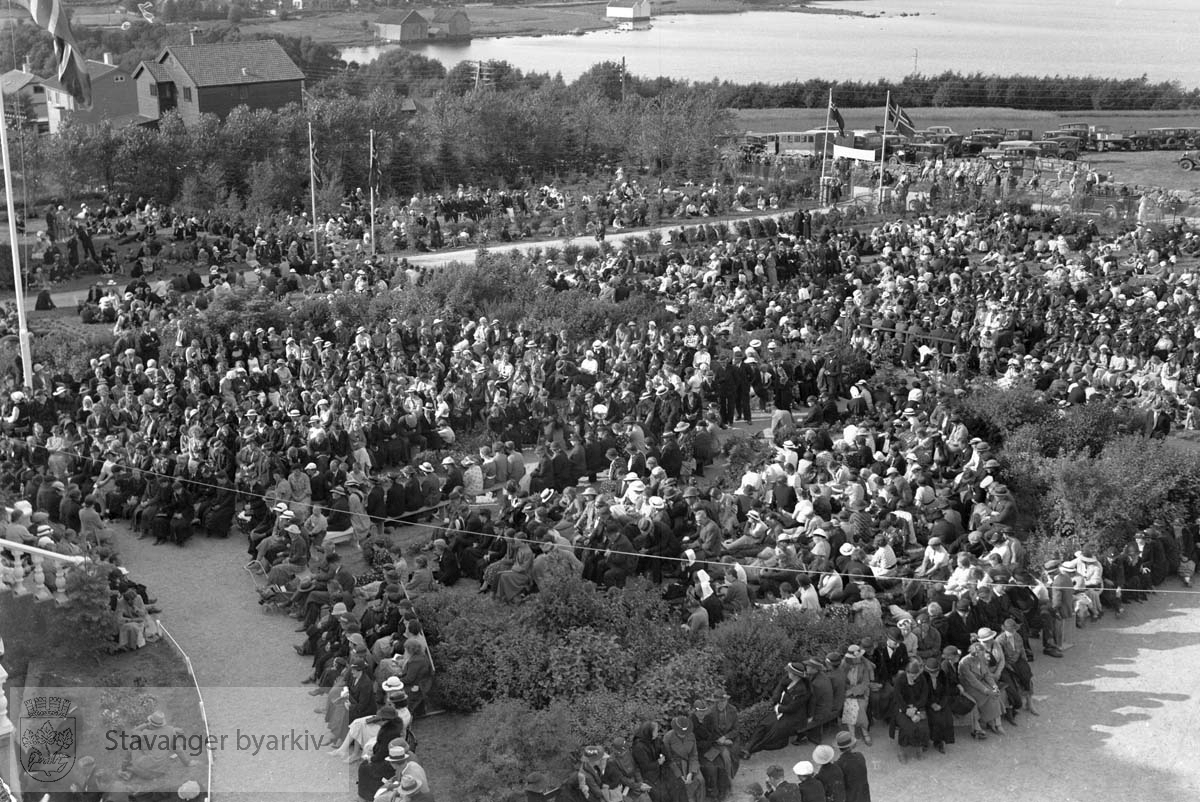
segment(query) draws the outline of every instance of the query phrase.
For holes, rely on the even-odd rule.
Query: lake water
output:
[[[651,30],[620,32],[608,29],[577,36],[518,37],[475,40],[463,45],[421,45],[418,51],[450,67],[464,60],[504,60],[524,70],[557,73],[571,80],[599,61],[625,59],[631,74],[692,79],[777,82],[818,77],[873,80],[881,77],[894,80],[915,70],[930,75],[945,71],[1049,75],[1090,75],[1180,81],[1186,88],[1200,86],[1200,61],[1194,54],[1200,39],[1200,4],[1193,0],[852,0],[824,3],[823,7],[885,14],[877,18],[782,12],[750,12],[733,15],[671,15],[655,18]],[[343,59],[365,62],[398,45],[343,48]]]

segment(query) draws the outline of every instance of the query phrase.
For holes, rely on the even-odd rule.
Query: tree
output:
[[[87,562],[70,569],[66,577],[66,590],[68,601],[53,619],[54,636],[56,640],[71,643],[76,652],[92,656],[98,660],[100,655],[110,650],[118,627],[117,615],[110,605],[111,593],[108,575],[117,568],[107,563],[100,564]]]

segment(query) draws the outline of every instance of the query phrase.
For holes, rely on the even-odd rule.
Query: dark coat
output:
[[[818,767],[816,777],[824,786],[826,798],[826,802],[846,802],[846,793],[844,777],[841,769],[835,762]]]
[[[871,802],[867,765],[864,755],[858,752],[849,751],[841,754],[838,760],[837,764],[842,771],[846,793],[846,802]]]

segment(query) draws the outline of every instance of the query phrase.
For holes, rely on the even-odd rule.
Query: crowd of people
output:
[[[295,614],[327,722],[358,769],[361,798],[427,799],[430,785],[413,756],[412,718],[423,713],[436,675],[411,601],[434,585],[474,581],[501,603],[518,604],[548,572],[566,571],[611,588],[640,573],[679,593],[682,625],[699,633],[752,606],[781,605],[886,625],[885,636],[787,666],[774,695],[775,715],[746,744],[732,741],[728,699],[704,699],[660,733],[658,721],[588,751],[564,787],[670,802],[723,796],[744,757],[839,728],[840,760],[825,745],[794,769],[800,787],[835,783],[841,761],[885,727],[906,759],[953,743],[957,717],[981,740],[1032,709],[1031,639],[1055,659],[1088,621],[1142,599],[1174,571],[1190,580],[1196,554],[1193,522],[1167,521],[1114,554],[1082,550],[1064,560],[1029,566],[1021,542],[1021,513],[988,444],[969,431],[954,402],[977,379],[1028,383],[1061,404],[1118,403],[1145,408],[1147,436],[1195,424],[1200,276],[1189,267],[1200,240],[1186,223],[1103,236],[1091,223],[993,210],[911,218],[859,229],[826,226],[821,214],[798,211],[748,237],[707,227],[677,232],[649,259],[611,248],[592,259],[533,264],[547,287],[652,296],[678,310],[677,323],[620,322],[581,341],[533,322],[462,316],[245,331],[218,337],[206,330],[203,312],[212,298],[240,284],[280,298],[413,291],[423,273],[405,262],[328,249],[314,253],[295,228],[179,224],[149,203],[113,203],[125,231],[172,230],[198,268],[152,284],[144,270],[89,302],[111,320],[119,343],[79,373],[37,363],[30,388],[7,375],[1,416],[6,450],[0,487],[16,500],[5,536],[66,553],[104,547],[117,517],[159,545],[246,532],[250,570],[265,577],[261,601]],[[756,420],[767,448],[737,474],[710,471],[732,426]],[[386,536],[397,525],[433,518],[437,531],[422,554],[404,554]],[[371,570],[359,577],[346,567],[338,542],[360,547]],[[793,798],[777,773],[767,798]],[[135,268],[150,253],[144,237],[131,257]],[[891,379],[865,365],[900,367]],[[494,509],[474,503],[494,490]]]

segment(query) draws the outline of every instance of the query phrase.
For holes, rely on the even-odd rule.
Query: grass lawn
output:
[[[125,786],[115,777],[127,755],[108,734],[114,732],[130,732],[156,710],[165,714],[170,725],[177,727],[200,743],[206,730],[198,696],[183,658],[166,638],[137,651],[107,656],[97,660],[74,651],[69,643],[51,644],[29,663],[27,675],[9,683],[8,689],[14,698],[14,724],[21,700],[48,695],[70,699],[75,723],[77,770],[79,757],[90,756],[95,760],[96,770],[111,773],[113,786],[105,782],[104,787],[115,791]],[[154,785],[155,789],[176,789],[190,778],[207,787],[208,754],[198,747],[189,767],[173,761],[169,774]],[[26,778],[21,784],[26,792],[39,789]]]
[[[907,110],[917,126],[947,125],[959,133],[969,133],[974,127],[1033,128],[1035,137],[1064,123],[1077,122],[1110,126],[1115,130],[1200,125],[1200,111],[1149,111],[1070,113],[1018,110],[1003,108],[915,108]],[[1200,171],[1184,172],[1178,166],[1179,151],[1085,153],[1084,159],[1100,172],[1112,172],[1115,181],[1137,185],[1200,193]],[[736,129],[767,133],[779,131],[803,130],[825,125],[825,109],[738,109],[734,111]],[[882,123],[882,107],[872,108],[840,108],[848,129],[870,129]]]

